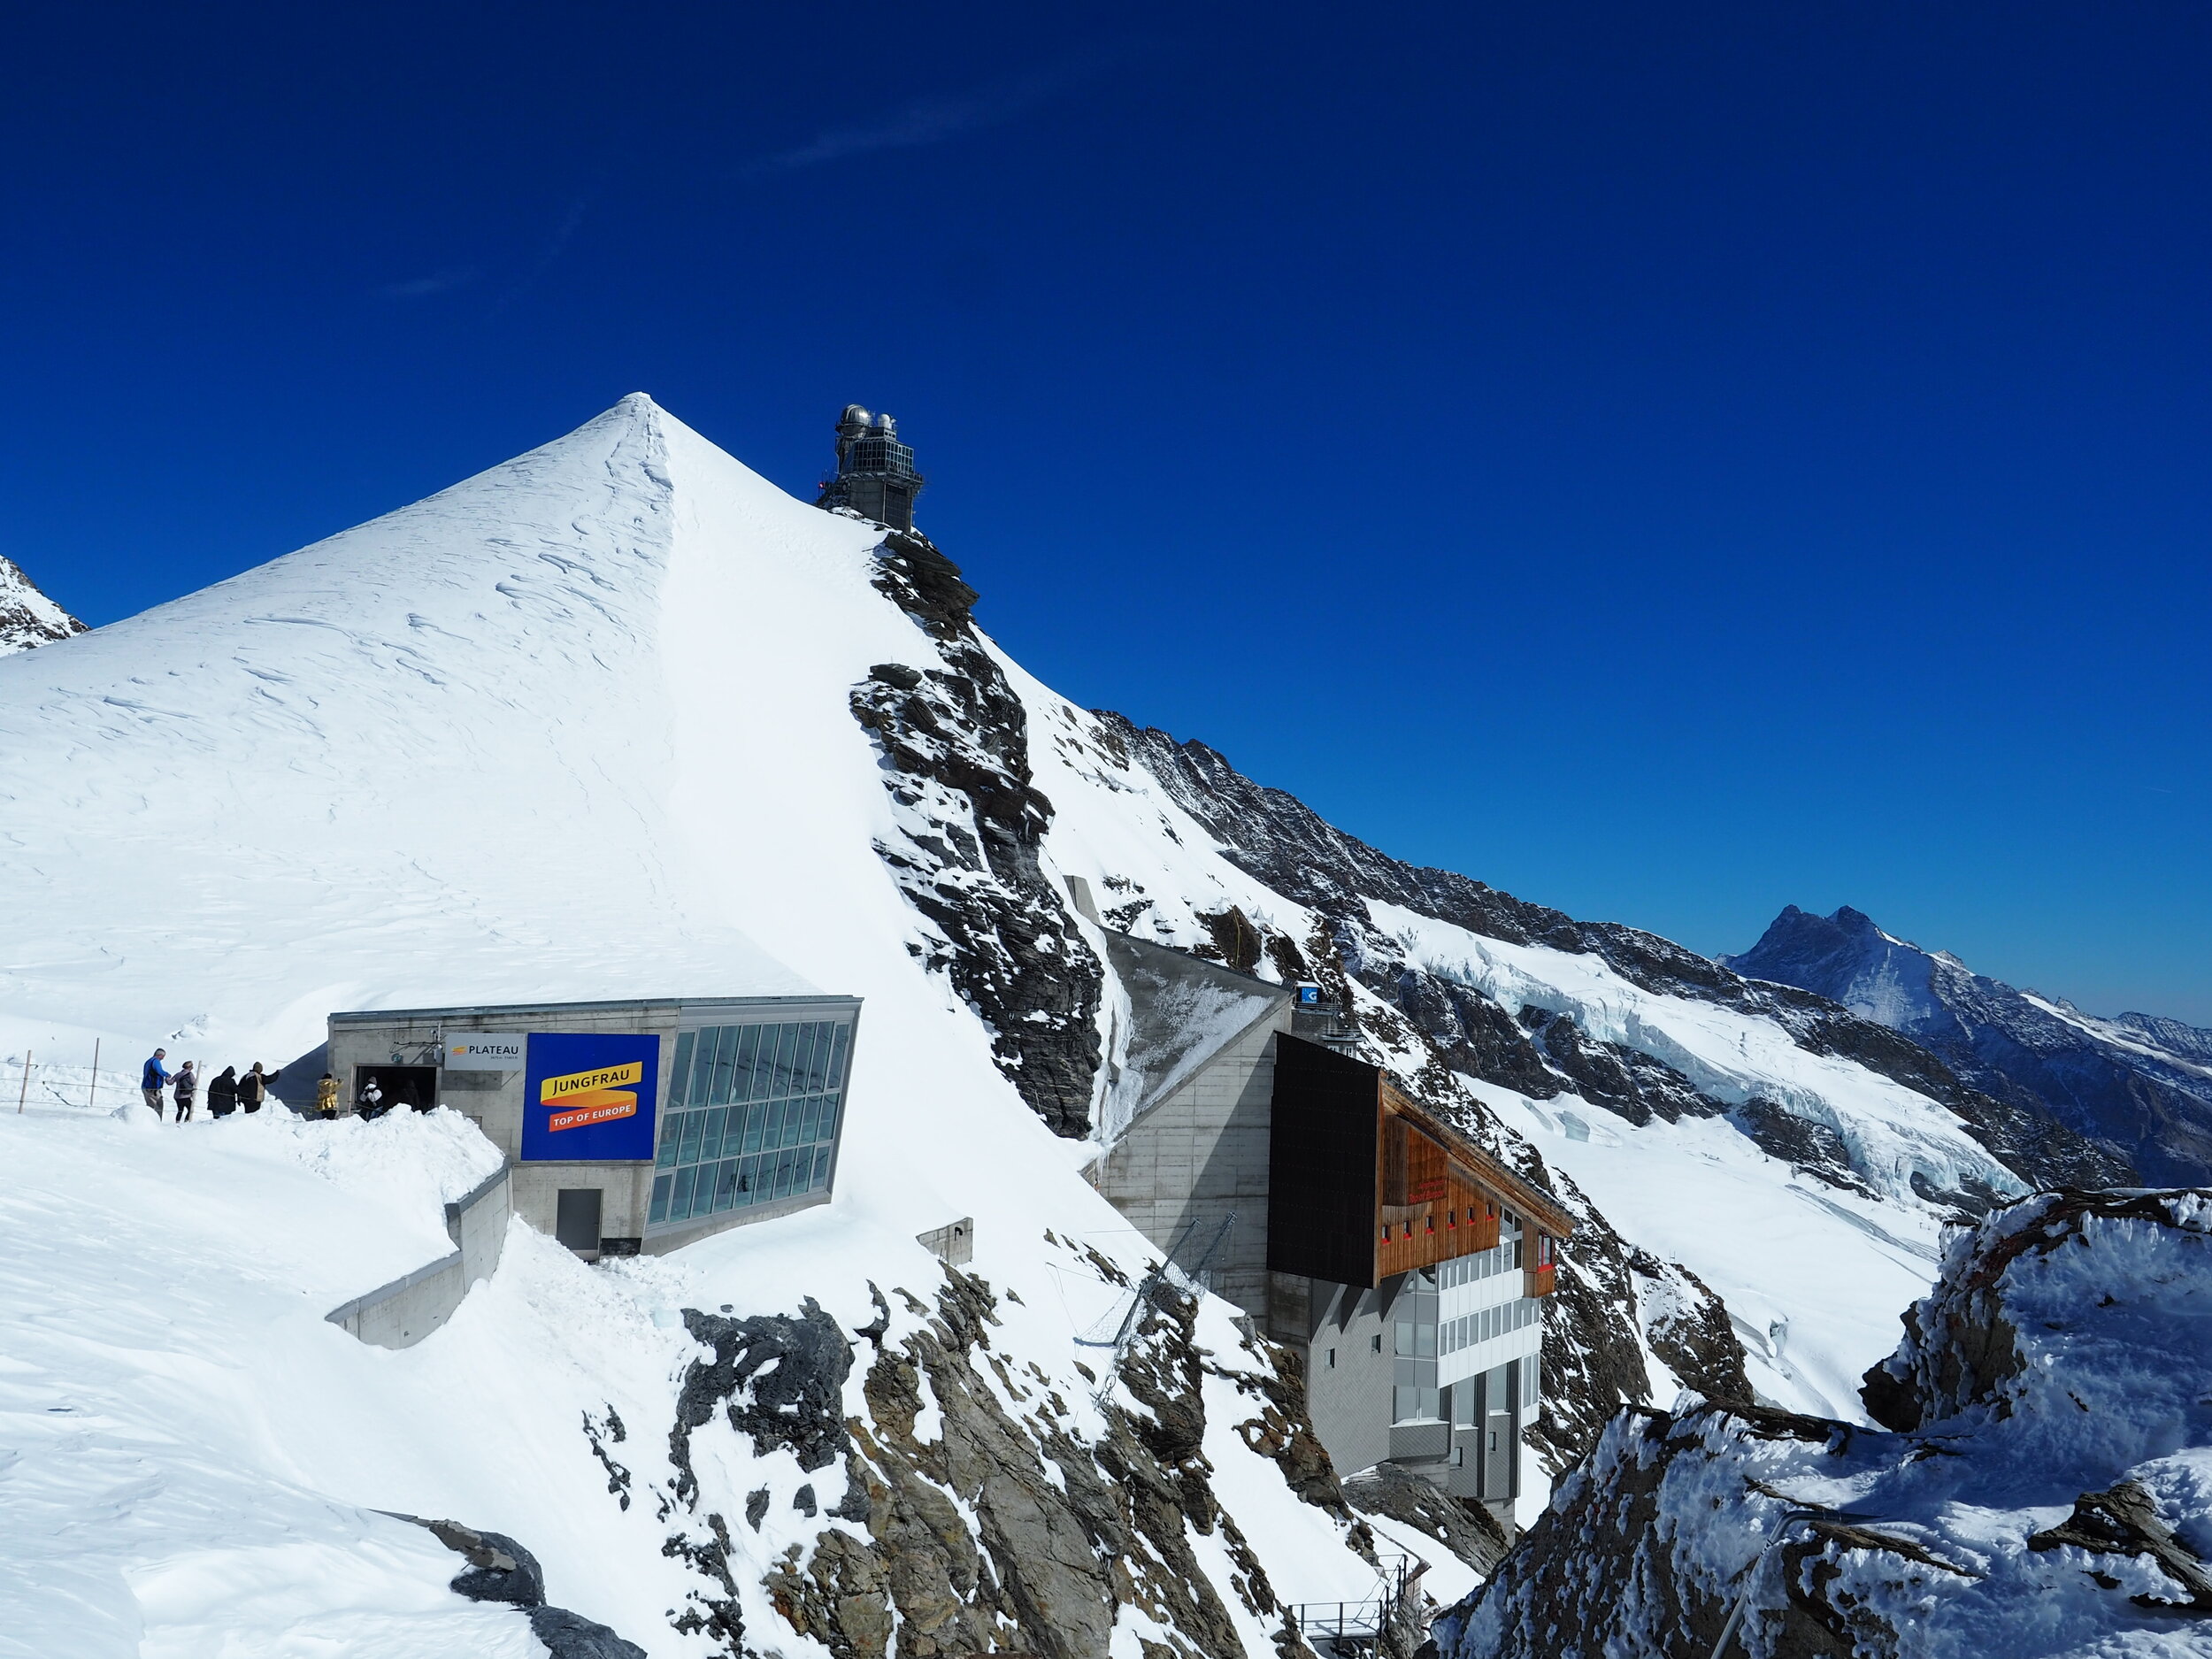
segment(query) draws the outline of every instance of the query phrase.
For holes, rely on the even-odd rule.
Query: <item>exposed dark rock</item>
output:
[[[723,1409],[731,1427],[751,1437],[757,1454],[787,1447],[807,1471],[826,1467],[844,1450],[848,1438],[842,1413],[842,1388],[851,1366],[851,1347],[836,1324],[810,1296],[799,1318],[779,1315],[733,1318],[684,1309],[685,1325],[695,1340],[715,1350],[711,1361],[693,1361],[683,1380],[669,1442],[677,1497],[688,1502],[697,1494],[690,1452],[690,1434]]]
[[[57,641],[87,631],[87,626],[50,600],[14,562],[0,555],[0,657]]]
[[[632,1473],[606,1450],[609,1444],[618,1444],[626,1439],[626,1430],[615,1409],[610,1403],[603,1419],[595,1422],[588,1412],[583,1416],[583,1430],[595,1458],[600,1462],[609,1479],[608,1492],[618,1498],[619,1507],[626,1510],[631,1504]]]
[[[1199,920],[1207,926],[1218,958],[1228,967],[1248,973],[1257,965],[1263,954],[1263,937],[1240,908],[1233,905],[1221,913],[1200,916]]]
[[[863,1379],[867,1417],[851,1419],[845,1469],[849,1487],[866,1492],[865,1540],[834,1528],[787,1554],[765,1580],[774,1604],[792,1627],[845,1659],[1014,1650],[1056,1659],[1088,1659],[1107,1650],[1120,1607],[1133,1606],[1180,1644],[1161,1653],[1241,1659],[1241,1642],[1188,1542],[1192,1532],[1216,1536],[1235,1564],[1238,1594],[1263,1617],[1279,1610],[1275,1593],[1256,1555],[1214,1497],[1202,1450],[1204,1363],[1192,1339],[1194,1302],[1156,1282],[1118,1375],[1136,1409],[1109,1400],[1105,1438],[1094,1444],[1077,1434],[1065,1403],[1034,1379],[1025,1383],[989,1345],[996,1303],[984,1281],[949,1266],[929,1318],[899,1343],[886,1342]],[[1294,1390],[1260,1384],[1268,1406],[1244,1434],[1277,1440],[1279,1458],[1321,1455],[1309,1425],[1267,1419]],[[987,1366],[1029,1414],[1014,1417],[979,1373]],[[1349,1519],[1330,1474],[1313,1496]],[[917,1437],[925,1398],[936,1406],[937,1439]],[[1294,1641],[1285,1659],[1310,1659],[1310,1651]]]
[[[451,1580],[451,1589],[472,1601],[507,1603],[524,1611],[540,1641],[549,1649],[551,1659],[648,1659],[644,1649],[619,1637],[613,1630],[562,1608],[545,1605],[542,1571],[533,1554],[507,1535],[475,1530],[454,1522],[399,1516],[425,1528],[468,1562],[468,1568]]]
[[[1486,1575],[1493,1571],[1509,1546],[1502,1525],[1481,1503],[1453,1498],[1431,1481],[1387,1461],[1345,1480],[1343,1491],[1350,1503],[1362,1511],[1399,1521],[1438,1540],[1464,1563]]]
[[[511,1538],[501,1533],[480,1532],[451,1521],[401,1517],[415,1522],[466,1559],[469,1566],[450,1582],[453,1591],[473,1601],[505,1602],[526,1609],[542,1604],[546,1589],[541,1569],[534,1555]]]
[[[1871,1194],[1873,1190],[1854,1168],[1847,1146],[1832,1127],[1792,1113],[1773,1102],[1755,1096],[1728,1113],[1733,1124],[1769,1155],[1830,1186]]]
[[[1630,1254],[1629,1265],[1640,1282],[1642,1323],[1653,1352],[1685,1386],[1717,1401],[1749,1402],[1755,1396],[1746,1371],[1747,1357],[1723,1300],[1683,1264],[1665,1263],[1640,1248]]]
[[[618,1636],[613,1630],[562,1608],[540,1607],[531,1609],[528,1616],[534,1632],[549,1650],[549,1659],[649,1659],[645,1649]]]
[[[880,664],[851,693],[851,711],[879,745],[901,838],[877,849],[910,902],[937,930],[931,966],[941,969],[990,1028],[999,1068],[1056,1133],[1077,1137],[1087,1132],[1092,1085],[1102,1056],[1096,1022],[1103,972],[1039,861],[1039,849],[1054,809],[1033,784],[1025,707],[974,632],[968,612],[975,596],[949,560],[919,535],[893,534],[878,554],[876,585],[928,633],[945,667],[924,671],[900,664]]]

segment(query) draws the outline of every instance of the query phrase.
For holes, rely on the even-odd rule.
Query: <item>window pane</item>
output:
[[[656,1159],[656,1168],[665,1169],[672,1167],[676,1163],[680,1142],[681,1126],[684,1120],[682,1114],[671,1114],[659,1124]]]
[[[810,1097],[801,1102],[796,1139],[801,1144],[810,1143],[817,1140],[822,1102],[817,1097]]]
[[[683,1099],[687,1105],[695,1107],[705,1104],[711,1086],[713,1064],[718,1033],[712,1029],[701,1031],[694,1050],[692,1068]]]
[[[702,1161],[711,1162],[719,1156],[726,1122],[730,1113],[729,1108],[715,1108],[705,1113],[706,1122],[699,1156]]]
[[[718,1164],[714,1206],[718,1212],[730,1210],[734,1205],[737,1164],[733,1158]]]
[[[794,1064],[793,1087],[795,1093],[812,1093],[816,1087],[812,1081],[814,1059],[819,1026],[818,1023],[809,1022],[796,1026],[797,1044]]]
[[[666,1219],[673,1176],[659,1175],[654,1181],[649,1215],[649,1224],[659,1224]]]
[[[681,1146],[678,1159],[679,1165],[688,1165],[696,1162],[708,1114],[704,1112],[693,1112],[686,1115]]]
[[[827,1146],[819,1148],[816,1155],[813,1177],[810,1187],[815,1189],[825,1189],[828,1183],[831,1151]]]
[[[1417,1353],[1425,1357],[1434,1357],[1436,1351],[1436,1329],[1432,1325],[1422,1324],[1415,1325],[1415,1333],[1417,1342]]]
[[[851,1027],[848,1025],[839,1024],[833,1028],[832,1056],[828,1076],[828,1087],[841,1090],[844,1085],[846,1064]]]
[[[833,1094],[825,1100],[823,1118],[819,1130],[819,1138],[823,1140],[833,1140],[837,1134],[841,1100],[839,1096]]]
[[[733,1064],[737,1071],[737,1079],[729,1100],[757,1100],[760,1092],[755,1079],[755,1064],[761,1052],[761,1026],[734,1026],[737,1041]]]
[[[759,1197],[759,1158],[756,1156],[744,1158],[741,1163],[738,1183],[738,1202],[741,1205],[757,1202]]]
[[[695,1037],[695,1033],[686,1032],[679,1034],[672,1079],[670,1104],[672,1108],[680,1108],[684,1104]]]
[[[677,1172],[672,1198],[670,1217],[672,1221],[687,1218],[696,1171],[695,1167],[686,1167]]]
[[[793,1189],[795,1155],[787,1149],[777,1155],[773,1196],[778,1199],[787,1197]]]
[[[766,1108],[757,1102],[744,1108],[745,1113],[741,1151],[747,1155],[761,1150]]]

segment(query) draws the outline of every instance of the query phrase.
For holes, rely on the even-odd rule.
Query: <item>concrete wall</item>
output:
[[[1210,1059],[1135,1118],[1087,1173],[1092,1184],[1157,1248],[1169,1249],[1191,1225],[1188,1267],[1211,1240],[1218,1220],[1233,1210],[1237,1221],[1208,1269],[1210,1288],[1263,1321],[1268,1315],[1267,1220],[1274,1037],[1289,1021],[1286,999],[1220,1048]]]
[[[1269,1334],[1299,1350],[1305,1358],[1310,1413],[1317,1433],[1342,1477],[1371,1466],[1391,1455],[1390,1421],[1395,1361],[1391,1303],[1401,1281],[1392,1280],[1375,1289],[1341,1286],[1291,1274],[1271,1274]]]
[[[365,1342],[396,1348],[413,1346],[449,1320],[472,1286],[496,1271],[512,1211],[508,1169],[502,1168],[458,1202],[446,1205],[446,1228],[457,1247],[451,1254],[331,1311],[326,1317]]]

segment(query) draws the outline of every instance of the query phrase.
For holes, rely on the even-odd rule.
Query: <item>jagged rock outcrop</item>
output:
[[[647,1659],[645,1650],[608,1627],[561,1607],[546,1605],[543,1571],[534,1555],[506,1534],[478,1531],[455,1522],[401,1516],[425,1528],[469,1563],[450,1583],[451,1589],[472,1601],[507,1603],[522,1611],[551,1659]]]
[[[87,626],[49,598],[13,561],[0,555],[0,657],[27,650],[86,632]]]
[[[1486,1574],[1493,1571],[1509,1546],[1501,1524],[1481,1502],[1452,1498],[1433,1482],[1387,1461],[1345,1479],[1344,1496],[1360,1511],[1402,1522],[1437,1540],[1465,1563]]]
[[[1103,972],[1038,859],[1053,805],[1033,785],[1024,706],[974,631],[969,611],[976,596],[951,562],[919,535],[893,534],[878,556],[876,586],[903,608],[934,643],[942,668],[879,664],[851,695],[851,710],[880,749],[901,841],[877,849],[910,901],[933,926],[937,943],[929,958],[989,1025],[997,1064],[1027,1102],[1060,1135],[1079,1136],[1088,1131],[1093,1081],[1102,1057],[1096,1021]]]
[[[1935,1289],[1904,1315],[1905,1340],[1867,1376],[1866,1403],[1886,1432],[1732,1401],[1693,1400],[1673,1413],[1632,1407],[1609,1423],[1594,1452],[1556,1487],[1552,1507],[1485,1588],[1438,1623],[1440,1659],[1627,1659],[1710,1655],[1740,1600],[1741,1652],[1780,1659],[1983,1659],[1989,1655],[2202,1654],[2212,1606],[2212,1400],[2204,1387],[2212,1340],[2212,1193],[2180,1191],[2043,1194],[2011,1203],[1953,1237]]]
[[[1102,1382],[1098,1415],[1077,1408],[1035,1364],[1018,1365],[993,1345],[999,1300],[985,1280],[948,1264],[933,1302],[895,1289],[877,1320],[850,1339],[811,1303],[796,1317],[730,1318],[685,1310],[687,1328],[713,1352],[687,1371],[672,1429],[671,1555],[688,1562],[701,1583],[677,1626],[710,1635],[729,1655],[772,1647],[772,1639],[739,1628],[727,1521],[694,1473],[692,1437],[724,1422],[759,1452],[785,1448],[825,1479],[799,1491],[803,1509],[844,1488],[810,1543],[790,1545],[764,1580],[772,1606],[790,1630],[820,1642],[840,1659],[918,1659],[997,1649],[1074,1659],[1105,1654],[1124,1608],[1174,1639],[1147,1652],[1240,1659],[1247,1645],[1192,1549],[1194,1534],[1227,1554],[1243,1611],[1275,1627],[1280,1659],[1310,1659],[1310,1650],[1285,1626],[1280,1594],[1210,1485],[1204,1386],[1209,1376],[1230,1379],[1254,1413],[1233,1426],[1247,1445],[1275,1459],[1295,1492],[1334,1518],[1356,1549],[1373,1553],[1306,1420],[1302,1388],[1269,1344],[1248,1344],[1248,1366],[1220,1367],[1194,1341],[1195,1298],[1158,1279],[1126,1288],[1147,1298],[1116,1371]],[[868,1344],[860,1387],[865,1412],[845,1411],[856,1339]],[[903,1308],[895,1335],[892,1298]]]

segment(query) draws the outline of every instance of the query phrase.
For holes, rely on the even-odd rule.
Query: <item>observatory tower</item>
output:
[[[837,424],[836,473],[823,481],[817,505],[826,510],[844,509],[896,531],[912,533],[914,501],[926,481],[915,469],[913,449],[898,440],[895,418],[853,404],[847,406]]]

